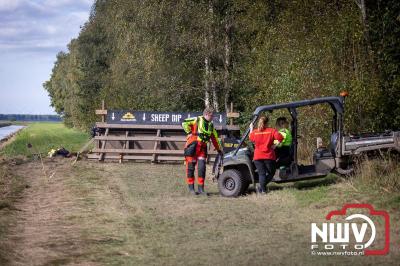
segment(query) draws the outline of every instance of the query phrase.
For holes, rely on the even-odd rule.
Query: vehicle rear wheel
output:
[[[228,169],[222,173],[218,180],[218,187],[221,195],[227,197],[236,197],[242,195],[248,187],[248,183],[245,177],[243,176],[241,172],[235,169]]]

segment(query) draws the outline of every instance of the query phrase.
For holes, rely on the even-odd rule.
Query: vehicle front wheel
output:
[[[235,169],[228,169],[222,173],[218,180],[218,187],[221,195],[227,197],[237,197],[243,194],[245,189],[248,187],[248,183],[246,179],[242,174],[241,172]]]

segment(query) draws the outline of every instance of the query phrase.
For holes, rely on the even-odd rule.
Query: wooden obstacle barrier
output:
[[[184,161],[183,150],[186,140],[186,135],[182,128],[181,123],[188,117],[195,117],[201,113],[157,112],[148,112],[124,110],[106,110],[103,102],[101,110],[96,110],[96,114],[101,116],[101,122],[97,122],[96,125],[98,132],[94,138],[95,143],[95,147],[88,155],[89,159],[101,161],[106,160],[118,161],[121,162],[127,160],[141,160],[154,162],[169,161]],[[228,114],[216,113],[213,122],[223,144],[226,137],[234,135],[239,136],[239,126],[233,124],[233,119],[240,115],[233,112],[233,107],[231,104],[231,110]],[[211,143],[208,144],[208,161],[213,161],[217,153],[213,148]],[[230,124],[226,126],[227,118],[230,118]]]

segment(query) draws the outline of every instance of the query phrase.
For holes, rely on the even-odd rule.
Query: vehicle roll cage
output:
[[[338,96],[340,97],[325,97],[299,101],[289,103],[266,105],[257,107],[252,116],[251,124],[254,124],[262,113],[268,111],[272,112],[273,110],[282,109],[287,109],[292,117],[291,128],[293,139],[293,160],[297,165],[297,147],[298,143],[297,141],[298,137],[297,132],[298,125],[297,120],[297,112],[296,108],[301,107],[328,103],[332,109],[334,113],[332,121],[332,133],[337,132],[338,134],[338,139],[339,143],[337,152],[337,156],[341,156],[342,150],[341,152],[342,147],[341,143],[343,127],[344,97]],[[242,137],[238,146],[234,151],[233,156],[235,156],[247,138],[250,132],[250,126],[246,131]]]

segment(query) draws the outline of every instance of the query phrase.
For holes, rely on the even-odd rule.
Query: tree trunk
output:
[[[216,83],[214,75],[212,75],[211,87],[213,98],[213,107],[216,112],[220,112],[219,111],[218,97]]]
[[[209,0],[208,6],[209,20],[206,26],[206,34],[204,40],[205,57],[204,61],[205,67],[205,75],[204,79],[205,89],[205,97],[204,99],[205,103],[205,107],[214,106],[214,95],[215,85],[213,81],[212,58],[212,46],[213,42],[212,37],[212,25],[213,9],[212,0]],[[212,98],[210,98],[210,91],[212,95],[211,94]]]
[[[362,19],[365,26],[366,23],[366,11],[365,0],[360,0],[360,2],[358,4],[361,10],[362,15]]]
[[[230,78],[230,59],[231,53],[230,32],[231,28],[229,15],[227,13],[225,21],[224,40],[224,90],[225,94],[224,95],[224,99],[225,111],[227,112],[229,111],[229,107],[228,103],[230,96],[231,89]]]
[[[214,109],[218,112],[219,111],[218,96],[215,75],[215,59],[214,55],[215,51],[215,47],[213,31],[214,23],[214,13],[213,0],[209,0],[209,6],[208,10],[209,14],[208,33],[208,47],[207,51],[209,54],[210,61],[209,64],[209,80],[210,89],[212,96],[212,105]]]
[[[364,36],[366,44],[368,56],[369,56],[370,62],[372,62],[374,65],[374,56],[372,47],[369,34],[369,25],[367,17],[367,9],[366,5],[365,0],[356,0],[356,3],[360,9],[361,15],[361,21],[363,28]]]
[[[204,59],[205,67],[205,76],[204,80],[205,90],[204,89],[205,93],[204,100],[205,107],[210,107],[210,97],[209,93],[210,89],[209,83],[210,71],[210,60],[208,56],[209,55],[205,56],[205,61]],[[207,43],[207,39],[205,39],[206,44]],[[206,46],[207,48],[207,45]]]

